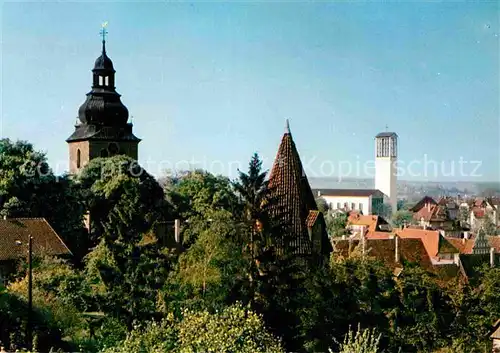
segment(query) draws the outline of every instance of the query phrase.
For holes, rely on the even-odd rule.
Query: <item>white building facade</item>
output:
[[[314,189],[313,192],[316,197],[321,197],[326,201],[330,209],[335,210],[358,211],[365,215],[371,215],[377,207],[379,207],[383,200],[384,195],[379,190],[367,189]]]
[[[397,143],[398,137],[396,133],[392,132],[384,132],[378,134],[375,139],[375,188],[381,191],[387,198],[393,214],[397,211]]]

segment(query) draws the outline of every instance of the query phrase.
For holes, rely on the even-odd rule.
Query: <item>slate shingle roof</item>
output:
[[[33,239],[33,255],[40,255],[44,254],[49,255],[71,255],[70,251],[61,239],[44,218],[14,218],[10,219],[0,219],[0,261],[13,260],[24,257],[26,257],[26,247],[22,245],[16,245],[16,241],[20,241],[27,245],[30,234]]]

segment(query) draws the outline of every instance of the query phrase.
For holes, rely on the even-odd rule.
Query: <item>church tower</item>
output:
[[[379,190],[387,196],[393,215],[397,210],[397,141],[398,137],[396,133],[392,132],[383,132],[376,135],[375,142],[375,149],[376,153],[375,164],[375,188]]]
[[[91,159],[116,155],[125,155],[137,160],[138,156],[138,145],[141,140],[132,133],[132,123],[128,122],[129,115],[128,110],[121,101],[120,96],[115,89],[115,72],[112,61],[107,55],[105,37],[107,33],[104,24],[102,30],[102,53],[96,60],[92,71],[93,75],[92,89],[87,95],[85,102],[81,105],[78,111],[78,118],[74,133],[66,141],[69,145],[69,159],[70,165],[69,169],[71,174],[77,174]]]

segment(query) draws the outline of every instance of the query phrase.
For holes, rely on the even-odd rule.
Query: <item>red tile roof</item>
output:
[[[427,269],[432,269],[433,267],[432,263],[422,242],[421,239],[399,239],[400,262],[407,261],[411,263],[416,263]],[[400,267],[401,264],[395,262],[395,239],[378,239],[376,240],[366,240],[365,247],[367,256],[377,259],[381,261],[390,268]],[[350,251],[351,251],[361,243],[357,240],[338,240],[334,242],[334,252],[344,257],[348,256]],[[351,249],[349,248],[349,244],[351,244]]]
[[[306,224],[308,228],[312,228],[316,222],[320,212],[316,210],[313,210],[309,211],[309,214],[306,220]]]
[[[287,227],[295,239],[291,245],[295,248],[294,253],[307,255],[312,253],[312,244],[308,232],[308,222],[311,221],[310,215],[310,211],[317,210],[316,202],[301,162],[297,149],[287,126],[287,130],[283,136],[269,177],[269,190],[270,210],[271,214]],[[330,252],[331,248],[331,244],[325,229],[323,229],[321,243],[322,251]]]
[[[375,240],[376,239],[391,239],[394,237],[394,233],[388,232],[384,232],[376,231],[372,232],[368,231],[366,234],[366,238]]]
[[[402,230],[396,231],[397,235],[402,238],[413,239],[420,239],[425,246],[426,250],[430,257],[437,257],[439,253],[453,253],[458,252],[445,238],[441,236],[439,231],[408,228]]]
[[[418,212],[421,208],[426,206],[427,204],[436,205],[437,203],[432,197],[426,196],[425,196],[414,206],[409,210],[413,212]]]
[[[33,240],[33,255],[40,255],[44,254],[49,255],[71,255],[70,251],[61,239],[44,218],[14,218],[10,219],[0,219],[0,261],[18,259],[26,256],[26,245],[31,234]],[[20,241],[25,245],[16,245],[16,241]]]
[[[354,226],[367,226],[369,231],[373,232],[377,230],[377,226],[379,221],[379,217],[374,215],[362,215],[358,213],[351,213],[348,218],[347,225]]]
[[[479,208],[475,208],[471,211],[473,212],[475,217],[478,218],[483,218],[485,215],[486,214],[485,209]]]
[[[473,254],[474,239],[462,239],[447,237],[446,240],[450,242],[461,254]],[[495,249],[495,253],[500,253],[500,236],[490,236],[486,237],[490,247],[492,247]]]

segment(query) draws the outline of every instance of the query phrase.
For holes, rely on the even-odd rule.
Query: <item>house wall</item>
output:
[[[396,158],[392,157],[376,157],[375,162],[375,188],[381,191],[387,196],[392,209],[393,215],[397,210],[397,177]]]
[[[495,353],[500,352],[500,339],[493,339],[493,352]]]
[[[362,211],[363,214],[366,215],[372,214],[372,207],[371,196],[365,197],[343,196],[332,196],[322,195],[321,197],[325,200],[332,209],[344,209],[345,202],[347,205],[347,210],[351,210]],[[352,207],[353,202],[355,204],[354,210]],[[337,206],[340,205],[340,207]]]

